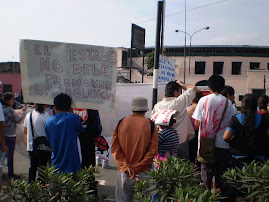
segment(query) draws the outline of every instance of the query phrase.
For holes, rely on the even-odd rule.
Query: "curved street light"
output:
[[[194,35],[198,32],[203,30],[207,30],[211,28],[208,26],[206,27],[205,27],[194,32],[194,33],[190,35],[189,33],[179,30],[175,30],[175,32],[181,32],[187,34],[190,38],[190,42],[189,57],[189,75],[190,73],[190,69],[191,55],[191,42],[193,35]],[[185,74],[185,65],[184,67],[184,76]],[[185,53],[184,56],[185,58]],[[185,52],[185,49],[184,50]]]

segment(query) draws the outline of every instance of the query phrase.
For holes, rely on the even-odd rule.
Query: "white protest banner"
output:
[[[152,101],[152,83],[139,83],[125,84],[121,84],[117,83],[117,89],[115,97],[115,109],[111,112],[104,112],[100,111],[99,110],[102,127],[102,135],[109,136],[111,136],[119,120],[132,114],[131,107],[132,100],[134,97],[141,96],[147,98],[148,102],[149,111],[147,112],[145,116],[149,118],[151,117]],[[166,83],[162,83],[158,85],[158,101],[161,101],[165,96],[165,87]]]
[[[174,81],[175,79],[175,60],[167,57],[165,56],[160,55],[159,60],[159,71],[158,82],[167,82]]]
[[[84,108],[101,110],[106,111],[111,111],[114,107],[115,99],[117,67],[116,64],[116,57],[117,59],[116,48],[65,43],[43,41],[29,40],[21,40],[20,47],[21,70],[22,80],[22,86],[24,102],[30,102],[48,104],[53,104],[53,99],[57,94],[62,93],[69,94],[72,98],[72,106],[76,108]]]

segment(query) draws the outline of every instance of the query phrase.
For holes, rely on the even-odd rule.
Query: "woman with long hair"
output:
[[[35,104],[35,109],[31,112],[27,114],[24,123],[24,134],[27,134],[27,151],[29,152],[30,162],[29,174],[28,181],[30,182],[35,181],[36,177],[37,168],[39,167],[46,166],[49,161],[50,161],[51,155],[51,149],[45,134],[45,121],[49,116],[49,114],[45,112],[45,105],[43,104]]]
[[[8,173],[8,177],[11,178],[17,177],[14,173],[14,153],[16,141],[16,124],[22,122],[25,116],[26,112],[26,108],[22,108],[22,112],[20,116],[17,115],[12,107],[14,104],[14,95],[9,92],[5,92],[2,97],[3,111],[5,119],[4,127],[5,139],[9,152],[7,157]]]
[[[244,163],[248,163],[254,160],[261,161],[266,159],[266,152],[268,147],[269,133],[269,124],[268,119],[257,112],[257,106],[258,104],[255,95],[251,94],[246,94],[242,100],[242,113],[233,116],[225,132],[223,137],[226,142],[230,143],[230,151],[232,155],[232,166],[237,166],[241,167]]]

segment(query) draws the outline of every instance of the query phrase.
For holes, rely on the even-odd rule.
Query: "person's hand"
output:
[[[27,110],[27,106],[24,106],[22,109],[23,113],[24,112]]]
[[[9,153],[8,148],[6,145],[2,145],[2,151],[4,151],[8,156],[8,151]]]
[[[133,179],[135,177],[135,173],[133,169],[130,167],[126,170],[129,177],[129,179]]]

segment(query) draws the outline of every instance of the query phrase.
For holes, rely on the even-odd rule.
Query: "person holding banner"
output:
[[[71,99],[69,95],[62,93],[54,98],[55,115],[47,118],[45,124],[45,132],[52,149],[53,153],[51,158],[52,162],[52,166],[56,166],[59,170],[61,172],[75,173],[81,169],[81,152],[79,139],[78,134],[84,131],[81,124],[81,121],[78,115],[68,112],[71,107]]]
[[[156,104],[155,105],[152,111],[152,115],[161,109],[175,110],[179,112],[173,117],[176,119],[176,123],[172,127],[178,132],[179,136],[179,142],[178,157],[184,159],[189,159],[189,146],[188,141],[194,138],[194,130],[192,126],[191,122],[186,110],[187,106],[189,106],[191,102],[196,96],[197,87],[194,85],[187,85],[181,82],[177,81],[172,81],[166,84],[165,91],[165,98],[161,101]],[[182,94],[180,93],[183,88],[186,91]]]
[[[117,125],[114,131],[113,135],[112,146],[111,151],[114,158],[118,164],[117,180],[116,189],[116,202],[131,202],[133,198],[134,193],[133,186],[135,183],[135,176],[138,175],[140,180],[146,177],[145,172],[151,170],[153,161],[153,159],[156,155],[158,151],[158,132],[157,128],[152,121],[145,117],[145,114],[148,109],[148,102],[146,98],[142,97],[137,97],[132,100],[132,108],[133,114],[121,120]]]

